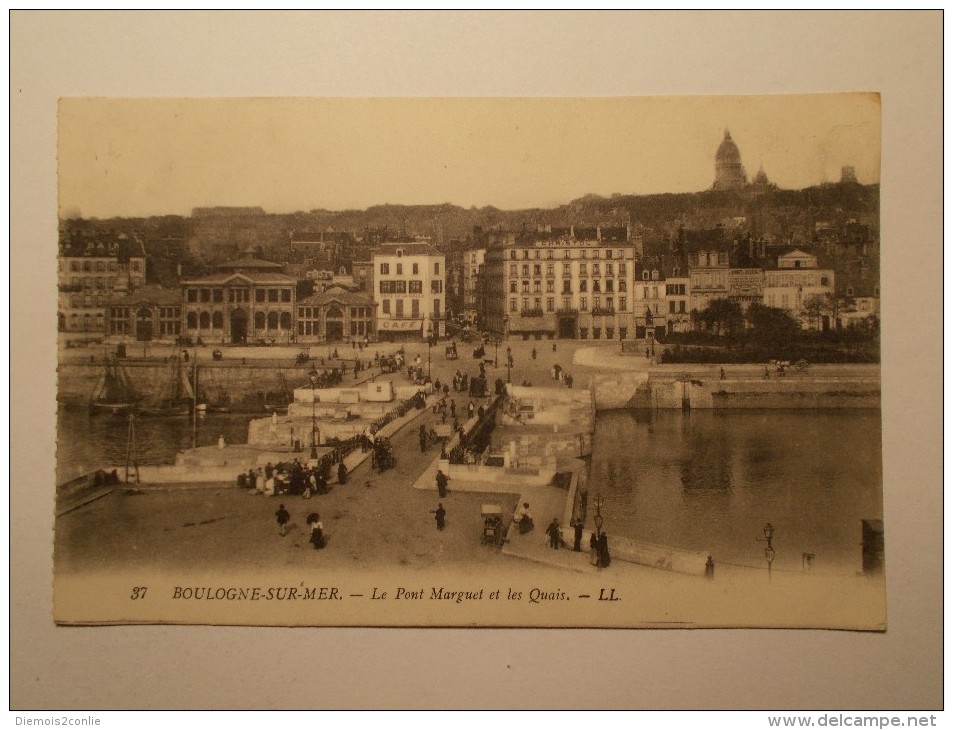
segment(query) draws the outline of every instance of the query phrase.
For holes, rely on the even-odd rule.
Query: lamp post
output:
[[[315,403],[315,389],[317,381],[317,373],[312,366],[312,369],[309,374],[309,378],[312,394],[312,418],[311,441],[311,459],[317,459],[316,426]]]
[[[433,342],[433,324],[431,320],[428,323],[427,335],[428,351],[428,381],[430,380],[431,374],[431,353]]]
[[[772,542],[774,531],[773,525],[769,522],[764,527],[762,530],[764,536],[763,541],[767,543],[766,547],[764,549],[764,553],[768,568],[768,577],[771,578],[772,566],[775,556],[775,551]]]
[[[498,347],[500,343],[500,338],[495,336],[493,341],[494,347],[494,368],[498,368]]]
[[[601,535],[602,528],[604,521],[600,511],[604,505],[604,497],[600,494],[596,494],[593,501],[596,511],[594,518],[594,522],[595,524],[597,537]]]

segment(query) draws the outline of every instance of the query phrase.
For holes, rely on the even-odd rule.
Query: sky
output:
[[[877,183],[880,177],[880,98],[874,94],[847,94],[556,99],[389,98],[145,99],[61,98],[58,111],[58,182],[60,215],[106,218],[115,216],[188,215],[194,206],[260,206],[270,213],[363,208],[380,204],[441,204],[509,209],[555,206],[590,193],[601,195],[694,192],[710,188],[714,178],[714,156],[727,128],[739,148],[750,180],[762,165],[771,182],[790,190],[839,180],[842,166],[853,165],[860,183]]]

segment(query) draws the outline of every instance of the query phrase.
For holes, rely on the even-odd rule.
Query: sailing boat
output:
[[[194,407],[194,393],[186,369],[182,367],[182,362],[180,356],[176,355],[170,359],[170,370],[169,377],[158,398],[138,408],[139,413],[144,416],[188,416]]]
[[[118,359],[111,357],[106,360],[104,370],[97,384],[90,402],[90,408],[94,413],[99,412],[111,413],[114,415],[127,413],[135,408],[138,397],[128,375]]]

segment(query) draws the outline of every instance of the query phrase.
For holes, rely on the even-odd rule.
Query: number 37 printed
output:
[[[147,590],[147,586],[137,586],[133,587],[130,595],[130,600],[137,600],[144,599],[146,595]]]

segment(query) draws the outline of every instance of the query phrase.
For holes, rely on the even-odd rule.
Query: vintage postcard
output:
[[[171,623],[270,626],[544,627],[766,627],[882,630],[886,628],[880,362],[880,98],[875,92],[784,96],[508,99],[148,99],[64,98],[58,106],[58,361],[54,616],[59,624]]]

